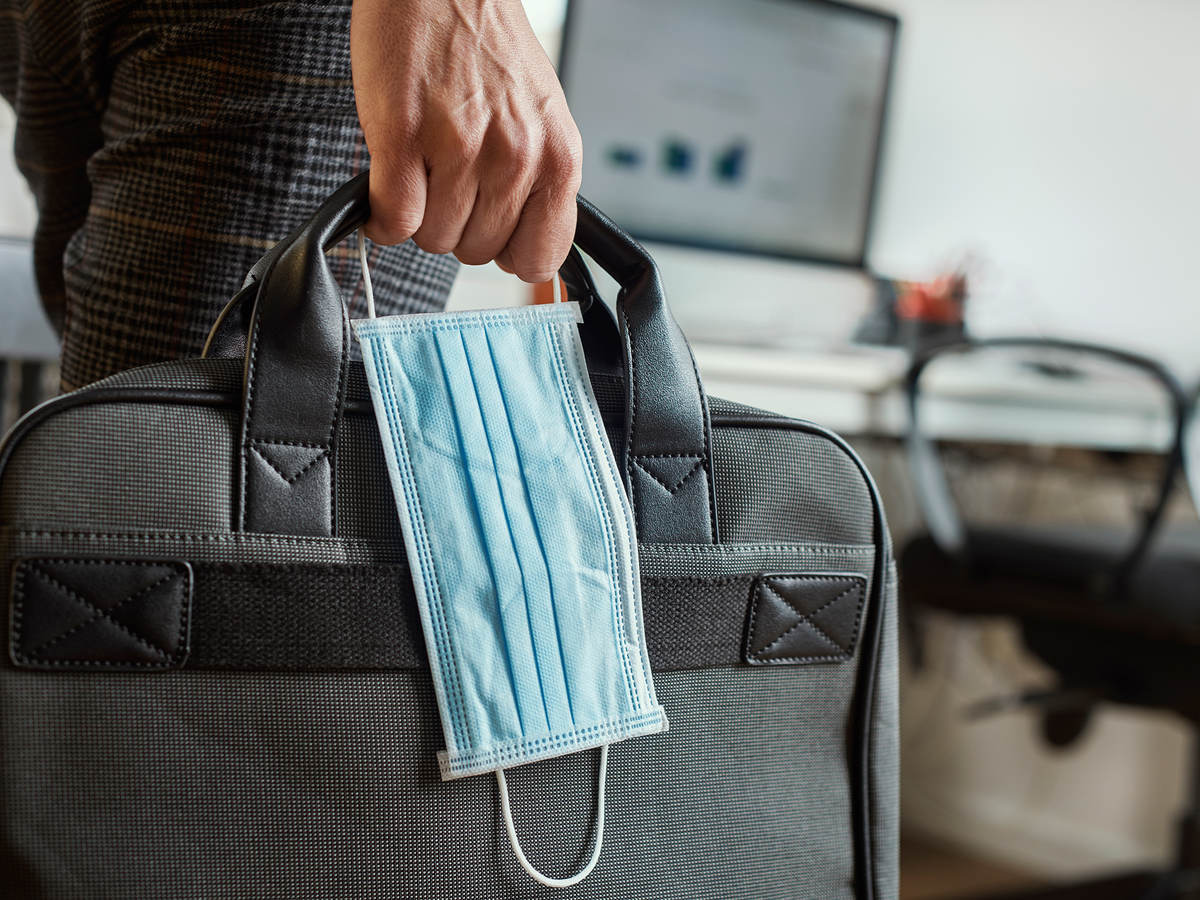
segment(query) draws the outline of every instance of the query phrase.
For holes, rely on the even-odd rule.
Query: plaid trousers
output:
[[[355,108],[349,57],[350,0],[0,0],[0,91],[17,112],[16,157],[38,203],[39,219],[34,241],[35,271],[46,311],[62,335],[62,387],[69,390],[131,366],[196,355],[216,315],[260,255],[307,217],[330,192],[369,163]],[[454,258],[427,255],[410,242],[396,247],[371,247],[372,273],[381,312],[428,311],[443,306],[458,267]],[[363,302],[354,247],[335,248],[333,264],[353,315]]]

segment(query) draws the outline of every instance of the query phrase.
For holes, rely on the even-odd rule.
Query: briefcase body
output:
[[[890,900],[896,896],[898,839],[895,578],[880,500],[864,467],[844,441],[819,426],[705,396],[686,344],[670,317],[654,265],[644,250],[582,200],[577,244],[622,285],[615,317],[597,296],[582,257],[574,250],[563,276],[585,312],[581,333],[594,391],[636,515],[645,628],[657,691],[670,731],[613,745],[609,762],[606,830],[600,864],[582,884],[559,893],[536,884],[520,869],[508,846],[493,778],[440,779],[436,760],[442,733],[396,510],[361,365],[350,361],[345,313],[322,252],[367,217],[365,175],[343,187],[302,227],[263,258],[214,328],[207,357],[134,369],[56,399],[23,418],[0,448],[0,569],[7,577],[6,654],[0,674],[0,870],[4,896],[36,898],[237,897],[322,898],[793,898]],[[591,851],[597,753],[591,750],[509,770],[513,814],[527,856],[544,873],[570,873]]]

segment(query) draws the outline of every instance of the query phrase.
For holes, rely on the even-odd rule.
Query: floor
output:
[[[901,900],[955,900],[1038,886],[1042,882],[1027,873],[970,857],[962,852],[904,835],[901,846]]]

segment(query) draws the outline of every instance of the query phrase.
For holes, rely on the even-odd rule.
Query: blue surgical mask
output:
[[[510,837],[521,864],[540,882],[560,887],[579,882],[596,863],[602,838],[603,779],[609,743],[666,729],[666,717],[656,698],[643,633],[636,541],[633,518],[588,380],[577,324],[582,320],[577,303],[557,303],[509,309],[375,318],[355,321],[414,581],[447,746],[438,756],[443,779],[496,771]],[[591,863],[572,879],[555,880],[538,874],[521,854],[509,810],[503,768],[597,747],[602,747],[598,835]]]

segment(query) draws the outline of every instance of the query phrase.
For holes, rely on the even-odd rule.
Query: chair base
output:
[[[1200,872],[1192,871],[1159,872],[1145,871],[1109,876],[1087,882],[999,894],[973,895],[968,900],[1200,900]]]

